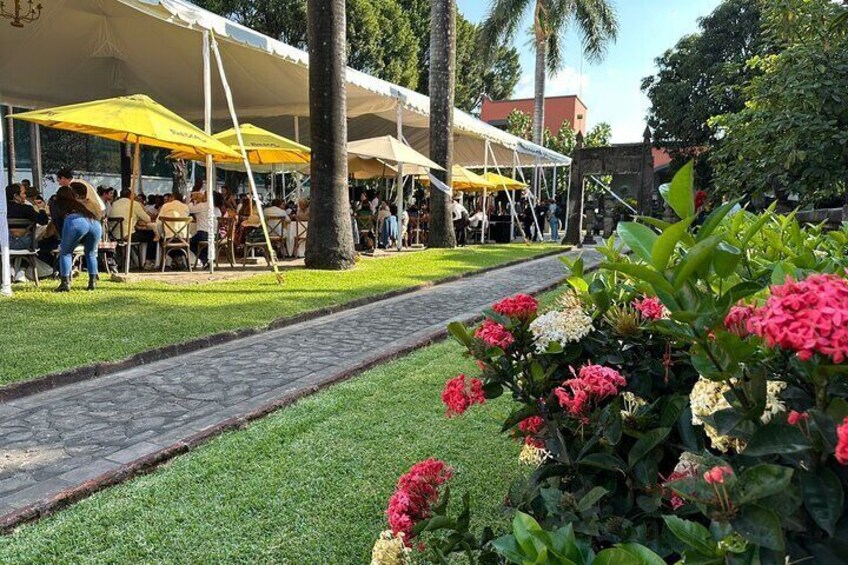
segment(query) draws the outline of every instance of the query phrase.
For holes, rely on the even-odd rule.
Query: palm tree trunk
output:
[[[547,68],[547,38],[541,22],[542,0],[537,0],[534,19],[535,51],[535,70],[533,132],[533,143],[542,146],[544,142],[545,114],[545,106],[544,108]]]
[[[429,91],[431,104],[430,113],[430,156],[433,161],[445,168],[444,172],[434,172],[435,176],[450,186],[453,148],[453,112],[455,92],[456,48],[456,9],[455,0],[431,0],[431,34]],[[456,239],[453,227],[450,196],[431,184],[430,193],[430,226],[428,246],[435,248],[452,248],[456,246]]]
[[[350,210],[347,185],[347,160],[346,73],[346,28],[344,0],[308,0],[307,7],[309,57],[311,149],[311,195],[305,257],[305,263],[308,268],[337,270],[351,268],[355,263]]]

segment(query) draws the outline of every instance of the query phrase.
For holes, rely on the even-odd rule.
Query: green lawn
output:
[[[559,248],[553,244],[493,245],[452,250],[431,250],[378,259],[365,259],[353,270],[345,272],[315,271],[296,269],[287,272],[285,286],[279,287],[271,275],[261,275],[237,281],[178,286],[162,283],[142,283],[136,284],[104,283],[96,294],[82,291],[83,283],[76,282],[77,291],[67,294],[52,294],[52,281],[45,283],[40,291],[30,285],[17,286],[14,299],[0,301],[0,317],[3,321],[4,343],[0,357],[0,386],[95,362],[117,360],[148,349],[234,329],[264,326],[276,319],[369,296],[409,287],[531,256]]]
[[[0,564],[124,563],[272,563],[349,565],[368,563],[373,540],[386,526],[384,510],[398,477],[415,462],[430,457],[442,458],[457,470],[451,483],[454,494],[471,492],[476,527],[484,523],[505,531],[508,519],[500,508],[504,495],[522,470],[516,461],[520,446],[498,430],[511,405],[506,397],[471,410],[461,417],[446,420],[439,396],[445,381],[459,372],[476,373],[474,365],[454,342],[444,342],[424,349],[303,400],[260,421],[245,430],[226,434],[152,474],[100,493],[56,515],[0,539]]]

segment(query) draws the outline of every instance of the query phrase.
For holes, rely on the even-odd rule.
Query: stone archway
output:
[[[598,175],[635,174],[638,179],[637,208],[640,214],[650,214],[652,206],[652,195],[654,188],[654,171],[650,128],[646,128],[642,143],[615,144],[609,147],[585,148],[583,135],[578,132],[571,170],[571,189],[567,204],[568,214],[564,243],[578,244],[582,241],[583,225],[584,178],[589,175]]]

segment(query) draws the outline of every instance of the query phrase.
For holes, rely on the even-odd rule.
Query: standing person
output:
[[[524,231],[524,234],[528,241],[533,241],[533,228],[534,224],[533,219],[533,210],[528,199],[522,203],[522,208],[520,216],[521,218]]]
[[[538,224],[538,231],[534,239],[536,241],[544,241],[545,227],[545,220],[547,212],[547,205],[543,202],[539,201],[535,208],[536,220]]]
[[[462,203],[461,197],[457,195],[452,206],[452,216],[454,227],[457,246],[466,246],[466,234],[469,215],[467,210]]]
[[[70,292],[70,285],[73,251],[81,243],[83,243],[89,279],[87,290],[95,291],[98,271],[98,247],[102,234],[101,222],[96,216],[83,202],[88,191],[84,184],[72,181],[70,184],[61,186],[51,208],[53,220],[61,234],[59,257],[60,285],[54,292]]]
[[[549,199],[548,204],[547,218],[551,228],[551,238],[553,242],[559,242],[559,208],[554,199]]]

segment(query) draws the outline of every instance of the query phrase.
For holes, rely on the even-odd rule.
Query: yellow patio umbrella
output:
[[[512,190],[519,190],[527,187],[528,185],[515,179],[492,172],[487,172],[482,176],[488,181],[496,185],[495,189],[489,191]]]
[[[452,165],[452,188],[469,192],[486,190],[491,191],[495,190],[498,185],[460,165]],[[425,175],[419,179],[424,184],[429,184],[429,178]]]
[[[310,162],[310,148],[274,133],[250,124],[240,124],[240,130],[249,162],[254,165],[306,164]],[[216,163],[242,163],[237,133],[234,127],[213,135],[214,138],[232,149],[238,157],[224,156],[219,156],[214,159]],[[205,154],[189,151],[176,151],[171,154],[170,158],[200,161],[205,158]]]
[[[140,147],[144,145],[224,158],[238,158],[239,154],[147,96],[139,94],[14,114],[11,118],[27,121],[48,127],[92,135],[135,145],[129,217],[134,215],[135,194],[140,178]],[[125,269],[129,270],[130,247],[132,234],[127,228],[128,236]]]

